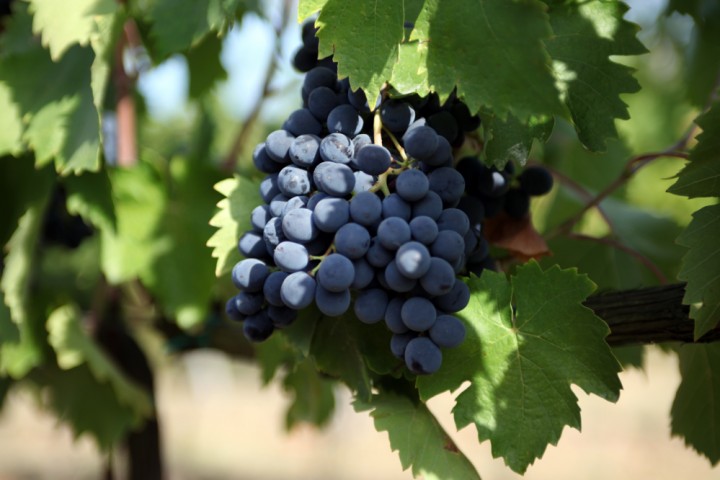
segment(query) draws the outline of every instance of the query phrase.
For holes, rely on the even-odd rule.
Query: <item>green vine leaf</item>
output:
[[[210,225],[218,229],[207,242],[207,246],[213,248],[212,257],[217,259],[215,273],[218,277],[229,272],[232,268],[242,257],[237,249],[237,242],[244,232],[250,229],[250,214],[253,208],[262,202],[258,190],[258,184],[244,177],[236,176],[217,183],[214,188],[225,197],[217,205],[219,210],[210,221]]]
[[[95,106],[91,86],[91,66],[95,56],[90,48],[76,45],[67,50],[57,62],[53,61],[49,53],[38,42],[34,42],[30,24],[25,22],[27,11],[19,7],[11,17],[8,30],[4,34],[6,42],[10,42],[14,47],[0,56],[0,82],[11,91],[11,99],[25,123],[23,130],[23,142],[34,151],[38,167],[54,161],[57,171],[64,175],[81,172],[86,170],[97,171],[100,167],[100,123],[98,111]],[[53,81],[48,83],[50,77]]]
[[[457,398],[454,414],[457,427],[462,428],[471,423],[476,425],[480,441],[491,440],[493,457],[502,456],[509,467],[520,473],[543,454],[548,444],[556,444],[565,425],[580,429],[580,412],[575,395],[570,388],[571,383],[612,402],[617,400],[621,386],[617,374],[620,368],[604,338],[610,333],[607,325],[581,304],[595,288],[589,279],[573,270],[561,270],[555,266],[543,272],[535,261],[518,268],[509,281],[502,274],[486,271],[481,278],[473,278],[468,282],[472,292],[470,304],[462,313],[468,328],[468,336],[462,346],[446,351],[440,372],[417,380],[422,399],[426,399],[446,390],[457,389],[466,379],[472,383]]]
[[[101,263],[103,272],[110,283],[117,284],[138,277],[151,268],[159,253],[158,230],[163,218],[167,203],[167,194],[158,173],[143,161],[133,168],[109,170],[112,200],[115,210],[117,229],[101,229]]]
[[[720,102],[716,102],[711,109],[696,119],[696,123],[703,131],[697,138],[697,143],[690,153],[689,161],[678,175],[677,181],[667,191],[671,193],[691,198],[704,197],[720,197]]]
[[[528,158],[534,139],[537,139],[544,144],[551,134],[554,124],[553,119],[531,119],[527,122],[521,121],[511,114],[504,119],[499,118],[491,113],[481,113],[482,127],[484,134],[484,147],[482,153],[486,165],[494,165],[501,170],[509,162],[513,162],[518,165],[524,166]]]
[[[206,321],[216,284],[214,272],[214,261],[207,253],[206,240],[212,233],[212,227],[206,222],[215,210],[215,194],[207,187],[217,182],[219,176],[217,171],[206,163],[206,155],[201,158],[174,157],[169,163],[169,180],[167,204],[158,229],[156,257],[151,267],[142,272],[143,283],[151,290],[169,316],[173,317],[182,328],[192,328]]]
[[[364,89],[371,105],[379,93],[382,86],[391,76],[393,68],[397,62],[398,46],[403,38],[403,2],[371,2],[364,0],[354,1],[349,3],[343,0],[327,0],[316,22],[320,44],[319,54],[321,58],[334,54],[334,59],[338,64],[338,73],[343,76],[349,76],[353,90],[360,87]],[[368,40],[373,44],[367,45]]]
[[[321,10],[328,0],[300,0],[298,6],[298,21],[300,22]]]
[[[334,382],[321,376],[317,371],[312,361],[307,359],[296,364],[292,370],[288,372],[283,381],[283,389],[292,396],[291,404],[287,410],[285,428],[289,430],[303,423],[308,423],[320,427],[327,424],[331,419],[335,407]]]
[[[712,344],[692,345],[688,344],[679,348],[680,369],[682,380],[673,403],[671,411],[672,423],[671,421],[672,434],[684,438],[686,444],[708,458],[714,467],[720,460],[720,372],[717,367],[720,363],[720,345]]]
[[[0,82],[0,155],[8,154],[13,155],[17,155],[23,151],[22,135],[23,131],[19,108],[13,101],[12,96],[12,92],[6,84]]]
[[[99,25],[105,21],[103,17],[112,17],[119,9],[119,3],[113,0],[67,0],[60,2],[53,0],[29,0],[30,11],[33,15],[33,31],[41,36],[43,45],[49,49],[53,61],[58,61],[69,48],[77,44],[85,46],[89,45],[92,39],[99,34]],[[62,17],[62,21],[57,20]]]
[[[482,105],[502,116],[512,113],[521,118],[564,113],[549,65],[550,61],[542,42],[552,35],[549,24],[540,2],[528,0],[510,3],[497,0],[484,0],[460,5],[443,2],[372,2],[365,0],[349,3],[338,0],[329,0],[323,4],[316,2],[301,2],[300,15],[322,8],[316,24],[319,28],[320,56],[334,54],[340,76],[349,76],[353,88],[363,87],[370,99],[375,99],[381,87],[387,80],[398,90],[404,93],[437,91],[443,100],[455,89],[473,111],[478,111]]]
[[[358,399],[366,401],[371,398],[375,373],[390,374],[398,370],[400,363],[389,351],[390,335],[383,325],[367,325],[360,322],[350,311],[338,317],[326,317],[318,312],[314,326],[310,352],[314,359],[318,370],[341,380],[352,390]]]
[[[32,381],[46,388],[44,397],[47,407],[53,410],[56,416],[69,424],[76,438],[88,433],[95,440],[100,448],[106,452],[117,446],[129,432],[141,425],[137,412],[130,407],[120,402],[111,384],[98,381],[87,364],[83,364],[68,370],[62,370],[54,366],[47,365],[32,375]]]
[[[31,299],[31,281],[37,258],[36,252],[52,181],[47,169],[37,177],[35,195],[20,218],[16,229],[7,245],[8,253],[4,260],[4,268],[0,282],[5,303],[9,308],[10,316],[20,332],[20,343],[12,346],[13,353],[3,351],[3,364],[0,369],[17,378],[24,376],[30,369],[40,363],[43,357],[41,340],[36,334],[35,315],[32,314],[33,305]]]
[[[686,292],[682,302],[691,306],[690,315],[695,321],[694,335],[696,340],[717,325],[720,321],[720,270],[720,244],[718,240],[720,236],[720,204],[703,208],[693,214],[693,219],[684,232],[678,237],[677,242],[690,249],[683,258],[682,268],[678,276],[678,279],[687,281]]]
[[[702,107],[717,87],[717,73],[720,68],[720,11],[715,0],[669,0],[665,14],[670,15],[674,13],[691,16],[695,22],[694,27],[690,33],[690,38],[684,53],[686,57],[686,67],[684,71],[684,83],[687,98],[696,105]]]
[[[690,315],[695,321],[694,337],[697,339],[720,323],[720,277],[716,276],[720,268],[720,248],[717,239],[720,234],[720,206],[714,205],[702,208],[693,214],[693,219],[677,239],[677,243],[690,249],[683,258],[682,268],[677,278],[687,281],[684,303],[691,306]],[[678,180],[667,190],[671,193],[691,198],[700,197],[720,197],[720,128],[720,102],[715,102],[708,111],[697,118],[696,123],[703,131],[697,138],[697,143],[691,151],[688,162],[678,176]]]
[[[79,215],[99,229],[106,229],[115,230],[117,226],[117,219],[111,193],[112,189],[107,170],[97,173],[86,173],[82,175],[69,177],[64,181],[67,192],[67,208],[69,213]]]
[[[4,294],[0,289],[0,338],[3,340],[0,343],[0,381],[9,376],[15,376],[15,370],[12,366],[15,362],[12,360],[17,357],[18,350],[22,348],[21,330],[17,326],[12,320],[9,308],[5,305]],[[21,369],[20,374],[24,373]]]
[[[210,91],[217,82],[227,78],[227,73],[222,64],[220,55],[222,47],[222,40],[216,36],[208,35],[200,42],[186,53],[190,75],[189,86],[189,95],[193,98],[199,98],[204,94]]]
[[[131,408],[136,414],[138,422],[152,414],[153,407],[147,393],[130,381],[125,376],[87,334],[81,326],[81,313],[75,305],[65,305],[58,308],[51,313],[47,320],[48,339],[56,354],[58,366],[64,370],[70,370],[83,364],[87,365],[97,381],[101,383],[107,383],[112,387],[119,402],[124,405]]]
[[[611,61],[609,57],[619,55],[638,55],[648,52],[636,37],[639,27],[624,20],[623,16],[629,8],[624,3],[601,0],[582,2],[566,2],[562,0],[549,0],[549,18],[554,34],[546,43],[562,93],[561,97],[567,106],[579,138],[588,149],[595,151],[605,151],[607,138],[618,138],[614,119],[629,119],[627,106],[618,96],[623,93],[634,93],[640,89],[639,83],[633,78],[631,68]]]
[[[369,399],[372,394],[371,374],[365,362],[363,349],[358,341],[357,331],[355,323],[360,323],[350,315],[345,315],[340,317],[329,317],[321,316],[316,323],[310,351],[315,360],[318,370],[332,376],[342,379],[348,386],[361,399]]]
[[[369,401],[356,400],[353,405],[357,412],[368,411],[373,419],[377,431],[384,431],[388,433],[391,449],[398,452],[403,470],[410,468],[414,477],[421,476],[427,480],[433,479],[444,480],[467,480],[480,478],[474,467],[460,451],[423,402],[414,402],[409,398],[391,393],[383,392],[372,396]]]
[[[148,15],[152,23],[151,36],[155,39],[157,52],[161,59],[177,52],[182,52],[197,44],[207,34],[211,32],[224,33],[236,18],[239,11],[247,7],[249,1],[245,0],[157,0]]]

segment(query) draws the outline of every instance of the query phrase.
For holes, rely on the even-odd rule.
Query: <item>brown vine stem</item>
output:
[[[141,44],[140,37],[137,27],[132,20],[128,20],[124,25],[122,36],[116,47],[115,53],[114,78],[116,88],[117,142],[117,164],[121,167],[131,167],[137,163],[138,157],[136,119],[136,110],[133,92],[136,75],[131,75],[125,70],[123,56],[126,46],[134,47]]]
[[[591,202],[594,198],[592,193],[580,184],[561,172],[549,166],[545,165],[544,168],[548,169],[557,180],[564,185],[575,192],[585,200],[583,201]],[[614,225],[612,221],[601,205],[597,204],[597,208],[598,212],[611,231],[614,231]]]
[[[568,238],[598,243],[610,246],[626,253],[636,259],[651,272],[658,280],[662,284],[666,284],[668,281],[662,271],[649,259],[637,251],[610,237],[597,237],[576,233],[567,233],[566,235]]]
[[[623,170],[617,178],[587,203],[573,216],[559,226],[546,236],[546,238],[551,238],[559,234],[570,231],[582,218],[589,210],[600,205],[600,203],[628,181],[640,169],[651,162],[659,158],[668,157],[687,159],[689,155],[685,152],[677,151],[678,145],[677,144],[664,151],[645,154],[633,157],[626,164]],[[687,140],[683,140],[683,148],[687,142]]]
[[[279,65],[278,58],[280,55],[282,35],[291,17],[292,5],[292,0],[284,0],[280,20],[274,27],[275,34],[274,47],[274,53],[271,57],[264,75],[263,80],[261,93],[254,104],[250,112],[237,131],[230,149],[221,164],[220,169],[225,173],[229,174],[233,172],[244,147],[248,142],[253,127],[257,121],[263,106],[268,98],[274,93],[271,84]]]

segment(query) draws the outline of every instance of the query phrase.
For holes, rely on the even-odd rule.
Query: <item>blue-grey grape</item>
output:
[[[283,282],[281,288],[281,297],[284,304],[288,307],[297,310],[303,309],[311,304],[315,296],[316,282],[314,278],[305,272],[294,272],[287,277]]]
[[[384,319],[386,309],[389,302],[389,298],[386,292],[381,289],[376,288],[362,291],[355,300],[354,311],[358,319],[364,323],[371,324],[379,322]]]
[[[313,173],[313,179],[318,189],[330,195],[343,197],[352,192],[355,184],[355,178],[351,168],[344,164],[332,162],[321,162],[315,169]]]
[[[348,258],[341,254],[333,253],[324,258],[317,272],[316,277],[318,284],[327,290],[333,292],[339,292],[349,289],[355,278],[355,272],[353,264]]]
[[[297,272],[303,270],[308,265],[309,259],[309,255],[305,247],[301,244],[289,241],[283,241],[274,248],[274,260],[278,267],[287,272]]]
[[[342,226],[335,234],[334,240],[336,251],[350,259],[357,259],[363,257],[369,248],[371,237],[367,230],[361,225],[354,223],[349,223]]]
[[[417,201],[423,198],[429,190],[429,182],[427,176],[419,170],[415,169],[404,170],[397,178],[395,186],[398,194],[405,200],[411,202]]]
[[[261,260],[254,258],[246,258],[237,263],[233,268],[232,273],[232,281],[238,289],[244,290],[250,292],[256,292],[261,290],[265,279],[270,273],[266,264]]]
[[[313,212],[306,208],[297,208],[291,210],[285,214],[282,220],[282,227],[285,237],[289,240],[296,242],[305,244],[316,238],[319,232],[313,219]]]
[[[429,330],[429,335],[432,341],[438,346],[444,348],[454,348],[461,344],[465,337],[466,331],[464,324],[455,316],[445,314],[438,316],[434,324]]]
[[[321,199],[315,206],[313,213],[313,219],[318,229],[324,232],[331,233],[336,232],[339,228],[348,223],[350,216],[350,208],[346,199],[336,197],[329,197]]]
[[[390,166],[392,158],[388,149],[381,145],[369,144],[362,147],[356,154],[355,161],[360,170],[370,175],[378,175],[386,171]]]
[[[360,192],[355,195],[350,202],[349,211],[351,217],[353,221],[364,226],[372,226],[382,218],[382,202],[376,194],[369,192]]]
[[[404,324],[411,330],[419,332],[425,331],[432,327],[436,320],[437,316],[437,312],[432,302],[428,299],[424,297],[411,297],[405,301],[401,309],[401,317]]]
[[[413,279],[417,279],[423,276],[431,266],[431,257],[427,248],[421,243],[414,241],[409,241],[401,246],[396,252],[395,263],[400,273],[406,277]]]
[[[333,292],[326,289],[319,285],[318,284],[315,293],[315,303],[319,310],[324,314],[330,316],[339,316],[346,312],[349,308],[351,300],[351,296],[348,289],[338,292]]]
[[[442,351],[428,337],[417,337],[408,342],[405,349],[405,361],[406,365],[411,372],[418,374],[430,374],[436,372],[440,367],[442,363]]]

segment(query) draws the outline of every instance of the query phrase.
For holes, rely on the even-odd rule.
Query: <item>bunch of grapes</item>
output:
[[[295,67],[306,72],[302,89],[303,107],[291,113],[280,130],[274,131],[252,153],[256,168],[267,174],[259,189],[265,203],[256,207],[251,214],[252,229],[240,238],[238,248],[245,258],[234,266],[231,278],[240,292],[229,300],[225,309],[230,317],[243,322],[244,335],[251,341],[262,341],[297,319],[298,311],[313,304],[326,316],[337,317],[352,309],[359,321],[369,324],[383,322],[392,333],[390,349],[415,374],[430,374],[440,369],[443,349],[459,346],[466,334],[464,325],[454,314],[464,309],[471,298],[468,287],[457,275],[466,272],[469,259],[487,258],[487,242],[481,237],[486,185],[476,186],[475,168],[496,174],[476,161],[470,169],[467,158],[456,169],[453,165],[453,146],[463,143],[465,133],[476,129],[480,123],[456,97],[441,105],[437,96],[393,98],[382,96],[371,110],[363,90],[351,91],[347,79],[338,79],[332,58],[317,60],[317,43],[311,23],[303,27],[303,46],[294,59]],[[512,189],[496,194],[494,189],[487,198],[508,197]]]

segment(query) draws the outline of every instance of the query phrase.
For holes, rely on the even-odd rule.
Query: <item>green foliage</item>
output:
[[[537,122],[531,119],[530,125],[520,121],[514,116],[510,114],[504,120],[492,114],[481,113],[482,125],[485,142],[483,153],[484,160],[487,165],[494,165],[498,168],[502,168],[509,162],[514,162],[518,165],[525,165],[535,138],[544,143],[550,135],[554,124],[553,120]]]
[[[98,381],[88,365],[84,364],[68,370],[58,370],[57,367],[47,366],[33,375],[33,380],[47,390],[48,396],[47,404],[57,415],[71,426],[76,437],[87,433],[95,439],[100,447],[106,450],[118,444],[125,434],[142,424],[142,419],[132,407],[120,402],[111,383]]]
[[[673,403],[671,413],[672,421],[671,426],[672,434],[683,437],[686,443],[708,458],[714,466],[720,461],[720,444],[717,439],[720,432],[720,406],[717,399],[720,394],[720,373],[717,368],[720,363],[720,345],[712,344],[710,345],[685,345],[679,348],[680,369],[682,380]]]
[[[684,232],[678,237],[677,242],[690,249],[684,257],[682,269],[677,278],[687,281],[686,294],[683,302],[691,306],[691,317],[695,319],[695,339],[700,337],[720,323],[720,278],[716,275],[720,268],[720,247],[716,241],[720,233],[720,206],[715,205],[702,208],[693,214],[693,220]],[[704,130],[697,138],[698,142],[691,152],[688,163],[678,175],[678,180],[668,191],[691,198],[696,197],[720,197],[720,143],[717,138],[720,134],[720,104],[716,102],[711,109],[696,120],[697,125]]]
[[[224,32],[235,18],[238,11],[246,2],[242,0],[157,0],[148,15],[148,19],[152,22],[151,35],[155,42],[158,57],[163,58],[173,53],[185,51],[201,42],[204,36],[213,32]]]
[[[174,158],[169,163],[169,179],[167,204],[159,228],[159,234],[155,239],[157,246],[155,262],[141,276],[146,286],[155,294],[165,307],[167,314],[175,318],[180,326],[187,328],[199,325],[206,319],[214,288],[214,261],[207,253],[206,242],[213,232],[208,222],[214,211],[216,201],[207,187],[215,183],[220,178],[216,170],[206,163],[203,150],[200,156]]]
[[[26,13],[19,7],[10,20],[11,25],[6,34],[15,47],[0,53],[0,83],[10,95],[10,115],[16,112],[16,124],[22,125],[22,141],[35,153],[37,164],[41,166],[53,161],[61,174],[78,173],[85,170],[97,171],[100,165],[99,115],[93,102],[93,92],[91,88],[91,67],[94,55],[89,47],[72,46],[56,63],[43,47],[34,41]],[[12,151],[17,151],[17,141],[10,141]],[[49,86],[46,79],[53,79]]]
[[[98,347],[94,341],[83,331],[81,323],[81,314],[75,305],[65,305],[52,312],[47,319],[48,341],[55,351],[58,366],[63,370],[72,370],[82,365],[86,365],[97,383],[107,383],[112,389],[119,404],[133,412],[135,417],[133,425],[137,425],[143,419],[148,417],[152,412],[152,406],[147,393],[128,380]],[[116,439],[99,443],[107,447],[111,446]]]
[[[398,452],[403,470],[410,468],[414,477],[421,476],[426,479],[451,480],[467,480],[480,478],[474,467],[458,449],[426,406],[422,403],[397,394],[384,392],[375,395],[368,401],[356,400],[354,404],[356,411],[369,411],[377,430],[388,432],[391,449]]]
[[[691,317],[695,319],[695,338],[697,339],[720,323],[720,278],[717,274],[720,270],[720,245],[717,241],[720,236],[720,205],[716,205],[702,208],[693,215],[693,220],[687,228],[678,239],[678,243],[691,249],[683,259],[683,267],[679,275],[680,279],[687,280],[686,293],[683,302],[691,306]]]
[[[697,119],[696,123],[703,131],[697,138],[698,142],[690,154],[689,161],[681,172],[677,175],[678,180],[667,190],[672,193],[690,198],[703,197],[720,197],[720,102],[716,102],[711,109]]]
[[[221,39],[215,36],[208,35],[199,43],[193,48],[186,53],[190,75],[189,95],[194,98],[199,98],[212,89],[216,82],[227,78],[227,73],[222,65],[220,61],[220,54],[222,46]]]
[[[715,0],[670,0],[668,7],[668,13],[676,12],[683,14],[690,15],[694,21],[691,41],[685,53],[687,66],[685,71],[686,95],[695,105],[704,106],[708,97],[716,86],[717,72],[720,67],[720,8]]]
[[[617,137],[614,120],[628,117],[626,105],[619,99],[619,94],[635,92],[639,87],[629,68],[610,61],[610,55],[637,55],[647,51],[636,38],[637,27],[622,19],[627,9],[622,3],[597,0],[583,3],[549,1],[545,4],[532,0],[511,3],[493,0],[482,0],[478,5],[437,2],[372,3],[368,1],[348,2],[330,1],[300,1],[300,18],[321,10],[316,24],[319,28],[320,58],[333,54],[340,74],[349,76],[353,88],[363,88],[372,100],[386,81],[400,92],[425,94],[436,90],[443,101],[455,90],[474,112],[485,108],[502,119],[493,128],[497,137],[524,138],[520,152],[511,149],[509,154],[524,161],[533,137],[539,137],[534,127],[554,115],[572,118],[580,140],[591,150],[605,150],[605,139]],[[508,113],[517,117],[506,123]]]
[[[479,478],[475,468],[456,446],[425,403],[448,390],[457,394],[452,412],[458,430],[474,423],[480,441],[490,440],[493,454],[521,473],[559,439],[565,426],[581,428],[580,411],[571,385],[614,402],[619,394],[618,359],[626,366],[642,366],[642,346],[611,350],[605,340],[610,330],[582,302],[596,289],[621,289],[684,280],[697,338],[720,323],[720,205],[720,104],[702,112],[678,101],[685,93],[695,106],[708,106],[720,66],[720,10],[714,0],[671,1],[667,11],[687,15],[694,25],[691,44],[674,43],[679,69],[672,80],[652,69],[658,58],[644,59],[637,26],[625,20],[627,5],[613,1],[516,0],[371,2],[330,0],[300,0],[299,20],[318,14],[320,58],[333,54],[341,77],[367,92],[371,105],[378,94],[439,94],[441,101],[455,95],[481,116],[482,129],[466,134],[455,155],[480,155],[488,165],[544,163],[555,171],[556,185],[550,195],[533,201],[531,223],[546,236],[552,254],[530,264],[494,248],[504,272],[466,278],[472,293],[470,304],[460,315],[468,331],[462,346],[444,350],[442,371],[430,376],[415,376],[388,350],[391,336],[383,324],[364,325],[351,313],[329,318],[311,307],[262,345],[252,346],[243,337],[242,326],[220,313],[232,290],[226,275],[240,258],[236,242],[250,227],[250,211],[261,203],[257,176],[246,171],[253,144],[279,125],[258,125],[264,115],[251,116],[241,133],[240,169],[233,172],[224,150],[233,125],[215,88],[228,74],[220,60],[224,35],[245,12],[260,9],[253,0],[154,0],[122,3],[113,0],[13,1],[13,14],[0,25],[0,245],[0,404],[14,384],[40,388],[41,398],[79,435],[89,433],[103,450],[112,450],[128,433],[153,416],[152,394],[134,383],[110,357],[85,321],[119,321],[129,329],[158,327],[173,352],[208,347],[255,358],[264,383],[278,381],[290,398],[285,420],[287,429],[306,422],[320,427],[331,421],[338,382],[353,392],[355,410],[370,412],[378,431],[386,431],[404,469],[428,479]],[[189,73],[189,118],[165,124],[154,123],[137,95],[136,125],[119,133],[137,132],[140,146],[135,166],[114,167],[104,160],[102,147],[118,140],[101,134],[102,119],[115,108],[120,48],[136,63],[144,48],[155,62],[178,54],[186,57]],[[678,348],[683,379],[672,410],[672,432],[716,464],[718,460],[718,348],[714,345],[688,345]],[[64,218],[81,217],[88,231],[72,245],[49,241],[49,208],[60,194]],[[690,149],[689,160],[666,195],[660,182],[674,166],[657,167],[656,157],[682,157]],[[683,140],[689,116],[697,114],[701,132],[691,150]],[[667,25],[660,26],[646,45],[666,45]],[[279,75],[260,101],[284,86]],[[641,96],[620,98],[644,84]],[[585,212],[600,191],[603,202]],[[707,199],[699,208],[687,198]]]
[[[561,95],[570,112],[580,141],[589,149],[595,151],[605,151],[605,139],[618,137],[613,120],[629,118],[627,107],[619,98],[619,94],[636,92],[639,88],[637,81],[632,77],[630,68],[611,61],[609,57],[615,55],[638,55],[647,51],[636,38],[638,27],[621,19],[628,8],[623,3],[597,0],[588,2],[574,3],[559,1],[548,2],[550,23],[555,34],[547,44],[548,51],[553,59],[553,67],[561,86]],[[601,75],[602,81],[595,80]]]
[[[535,262],[517,269],[509,282],[500,274],[485,271],[481,278],[472,278],[469,283],[472,293],[471,303],[462,313],[469,331],[467,340],[459,348],[446,352],[440,372],[435,375],[419,379],[418,386],[422,398],[427,399],[445,390],[459,388],[463,381],[470,380],[471,385],[457,397],[454,413],[458,429],[474,422],[481,440],[491,439],[493,456],[502,456],[509,467],[521,474],[537,458],[541,457],[547,444],[556,444],[565,425],[580,429],[580,410],[570,385],[574,383],[588,393],[593,393],[611,401],[616,401],[621,387],[617,374],[619,367],[604,339],[609,332],[608,326],[580,303],[595,289],[591,281],[573,271],[553,268],[543,272]]]
[[[103,229],[101,233],[102,246],[101,257],[102,270],[109,282],[117,284],[133,279],[150,269],[158,253],[155,240],[167,201],[164,188],[158,173],[148,163],[142,163],[130,169],[109,170],[112,197],[117,223],[117,230]]]
[[[42,182],[36,192],[36,197],[29,204],[26,211],[20,218],[16,229],[8,243],[9,252],[4,260],[4,268],[0,282],[4,298],[4,302],[9,308],[10,315],[20,334],[19,343],[11,344],[10,350],[4,350],[1,360],[0,370],[16,378],[22,377],[32,368],[41,362],[43,354],[38,333],[39,325],[33,313],[32,282],[37,259],[36,252],[48,195],[48,189],[42,189]],[[47,174],[39,178],[47,181]]]
[[[119,4],[112,0],[70,0],[62,2],[56,2],[52,0],[30,0],[30,11],[33,15],[33,31],[42,36],[42,44],[49,49],[53,61],[58,61],[69,48],[77,44],[85,46],[89,45],[95,37],[101,35],[100,26],[104,21],[103,17],[114,15],[119,8]],[[56,20],[61,17],[65,20],[62,23]]]
[[[334,377],[340,378],[354,393],[359,400],[367,401],[371,398],[373,370],[388,373],[399,363],[390,353],[388,347],[390,340],[389,332],[380,325],[368,326],[361,323],[350,312],[338,317],[319,317],[314,327],[310,353],[315,360],[318,370]]]
[[[321,376],[316,369],[312,361],[307,360],[296,365],[295,369],[287,374],[283,381],[283,388],[292,395],[292,401],[286,415],[286,426],[288,430],[302,423],[308,423],[318,426],[323,426],[329,422],[335,406],[334,387],[334,382]]]
[[[217,205],[219,210],[210,221],[210,225],[218,229],[207,242],[208,247],[213,249],[212,256],[218,260],[215,272],[218,276],[229,272],[241,257],[237,249],[237,242],[240,237],[250,226],[250,212],[261,201],[258,191],[258,185],[254,182],[243,177],[237,176],[231,179],[223,180],[215,185],[215,189],[225,197]]]

